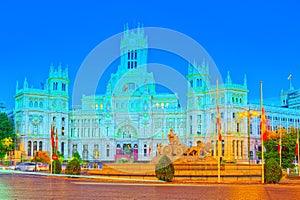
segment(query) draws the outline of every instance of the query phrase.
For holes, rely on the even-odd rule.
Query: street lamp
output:
[[[253,110],[251,113],[250,108],[250,106],[249,106],[247,111],[239,113],[238,114],[239,118],[242,118],[247,117],[247,125],[248,141],[248,161],[250,165],[250,119],[253,117],[258,117],[259,115],[258,111],[257,110]]]

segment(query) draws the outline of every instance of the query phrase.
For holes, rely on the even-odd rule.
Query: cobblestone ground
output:
[[[125,183],[101,182],[76,178],[60,178],[62,177],[52,178],[43,176],[14,174],[0,174],[0,200],[23,199],[128,199],[161,199],[159,200],[168,199],[244,199],[286,199],[293,200],[300,199],[300,186],[296,184],[288,184],[266,185],[254,184],[250,185],[246,184],[169,184],[166,183],[162,184],[146,183],[148,184],[134,183]]]

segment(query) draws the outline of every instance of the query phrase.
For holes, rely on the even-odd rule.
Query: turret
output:
[[[231,76],[230,75],[230,71],[228,71],[227,74],[226,80],[226,84],[232,84]]]
[[[128,25],[127,23],[124,27],[124,33],[122,38],[120,47],[121,57],[121,73],[125,73],[125,72],[137,69],[143,65],[147,64],[147,50],[148,46],[147,42],[147,38],[144,34],[144,29],[139,23],[137,28],[132,30],[128,30]]]
[[[53,65],[50,66],[49,75],[49,77],[47,82],[48,87],[47,87],[51,94],[52,93],[60,93],[60,95],[67,96],[68,94],[69,79],[68,78],[68,68],[62,69],[61,63],[56,70]]]

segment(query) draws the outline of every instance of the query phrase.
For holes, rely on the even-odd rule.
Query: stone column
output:
[[[238,159],[241,159],[241,140],[238,140],[238,144],[237,142],[238,148],[237,146],[238,150],[238,156],[237,154]]]

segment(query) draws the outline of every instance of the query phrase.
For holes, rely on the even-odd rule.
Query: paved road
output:
[[[128,200],[135,199],[158,199],[162,200],[169,199],[181,199],[243,199],[251,200],[254,199],[277,199],[284,200],[284,199],[293,200],[300,199],[300,185],[271,185],[223,184],[220,185],[216,184],[205,185],[207,184],[187,185],[163,184],[143,184],[98,182],[73,178],[72,179],[62,178],[53,178],[44,176],[40,176],[16,174],[0,174],[0,200],[23,199],[81,199],[124,199]]]

